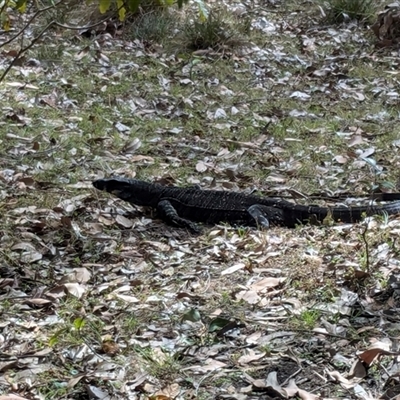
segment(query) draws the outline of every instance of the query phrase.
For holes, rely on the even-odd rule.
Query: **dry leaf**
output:
[[[196,171],[201,172],[201,173],[207,171],[208,168],[206,164],[201,161],[199,161],[196,165]]]
[[[268,290],[269,289],[279,286],[285,279],[283,278],[279,278],[267,277],[255,283],[250,286],[251,290],[252,290],[256,292],[264,292]]]
[[[78,298],[81,298],[85,292],[86,291],[86,287],[77,283],[65,283],[64,286],[70,294]]]
[[[232,266],[222,271],[221,272],[221,276],[228,275],[245,268],[247,266],[243,263],[239,263],[237,264]]]
[[[125,228],[131,228],[133,225],[133,221],[121,215],[117,215],[116,219],[115,220],[117,224]]]

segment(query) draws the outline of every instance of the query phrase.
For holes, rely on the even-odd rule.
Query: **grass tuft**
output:
[[[137,39],[141,41],[150,42],[161,44],[165,43],[174,33],[175,27],[179,20],[176,15],[173,15],[168,9],[158,8],[147,12],[145,12],[134,17],[132,22],[128,22],[131,26],[125,27],[124,31],[127,37],[133,40]]]
[[[197,50],[208,49],[219,50],[229,48],[237,48],[243,46],[248,42],[245,39],[249,33],[250,25],[250,21],[245,18],[237,19],[223,10],[214,11],[210,12],[209,16],[205,22],[198,19],[187,19],[184,23],[180,37],[184,47],[190,50]]]
[[[375,2],[372,0],[330,0],[323,2],[327,9],[327,19],[334,23],[339,23],[346,22],[352,20],[362,21],[366,21],[370,20],[374,13],[375,9]]]

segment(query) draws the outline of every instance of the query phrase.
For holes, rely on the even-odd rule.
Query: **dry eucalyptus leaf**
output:
[[[64,286],[67,289],[68,293],[78,298],[79,299],[82,297],[86,290],[86,287],[77,283],[65,283]]]
[[[125,228],[131,228],[133,225],[133,221],[121,215],[117,215],[116,219],[115,220],[117,224]]]

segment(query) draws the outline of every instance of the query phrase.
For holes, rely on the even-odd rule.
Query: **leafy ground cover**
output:
[[[230,4],[231,15],[246,23],[212,49],[193,50],[193,27],[182,22],[181,29],[160,23],[151,41],[144,38],[151,22],[143,17],[146,25],[89,38],[51,31],[1,83],[0,160],[0,194],[2,215],[0,281],[0,399],[234,399],[243,400],[281,398],[395,398],[399,393],[397,356],[398,320],[399,218],[377,218],[355,225],[302,226],[295,229],[273,228],[265,232],[222,225],[206,228],[199,237],[166,225],[148,214],[92,188],[92,180],[113,174],[179,185],[190,185],[292,197],[301,202],[306,195],[355,197],[379,189],[396,191],[399,166],[398,57],[396,51],[374,49],[374,36],[363,24],[326,25],[318,5],[309,1]],[[0,56],[3,70],[12,56],[11,47]]]

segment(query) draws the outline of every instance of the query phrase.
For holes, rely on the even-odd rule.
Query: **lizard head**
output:
[[[132,203],[141,206],[141,205],[152,206],[154,201],[158,202],[157,197],[159,193],[159,185],[155,184],[151,184],[147,182],[138,180],[118,177],[113,177],[108,179],[100,179],[93,182],[93,185],[96,189],[110,193],[121,199]]]

